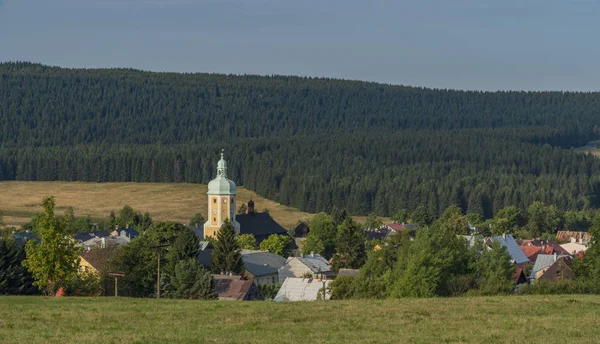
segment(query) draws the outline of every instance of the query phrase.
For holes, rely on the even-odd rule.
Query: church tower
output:
[[[222,151],[221,158],[217,165],[217,177],[209,182],[208,187],[208,216],[207,221],[204,225],[204,238],[209,236],[216,237],[217,233],[225,219],[229,219],[235,228],[237,234],[240,234],[240,225],[236,220],[235,216],[236,206],[236,184],[227,178],[227,165]]]

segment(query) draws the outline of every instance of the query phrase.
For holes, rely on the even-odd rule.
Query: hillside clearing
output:
[[[554,342],[595,343],[600,333],[597,325],[600,318],[600,296],[560,296],[498,297],[388,300],[384,301],[342,301],[290,303],[258,302],[235,302],[109,298],[0,297],[0,342],[15,343],[255,343],[419,343],[436,342],[459,343],[546,343],[550,339]],[[574,325],[557,321],[557,315],[569,322],[576,321]]]
[[[187,223],[194,214],[200,212],[205,218],[207,213],[207,185],[182,183],[112,183],[3,181],[0,185],[0,209],[4,214],[4,222],[9,226],[19,226],[29,221],[31,217],[41,210],[41,200],[47,196],[55,196],[58,210],[65,210],[68,206],[73,206],[76,216],[89,216],[96,220],[108,218],[111,210],[118,212],[124,205],[128,205],[141,212],[149,212],[155,221],[174,221]],[[297,224],[298,220],[309,220],[312,215],[264,198],[254,192],[238,186],[237,191],[237,204],[247,203],[251,198],[255,201],[257,210],[261,211],[268,209],[273,218],[286,228]]]
[[[65,182],[61,181],[45,182],[23,181],[0,181],[0,210],[4,215],[5,225],[18,227],[31,220],[32,216],[41,211],[41,203],[44,197],[55,196],[58,211],[63,211],[72,206],[77,216],[89,216],[96,220],[107,219],[111,210],[117,211],[127,204],[137,211],[149,212],[155,221],[173,221],[187,223],[193,215],[199,212],[206,218],[207,212],[207,185],[186,183],[144,183],[122,182],[97,183],[89,182]],[[237,205],[246,204],[251,199],[255,202],[258,212],[268,209],[272,217],[285,228],[293,227],[300,221],[309,221],[314,215],[267,199],[250,190],[237,186]],[[365,216],[353,216],[356,221],[365,221]],[[390,222],[389,218],[381,218],[385,223]]]

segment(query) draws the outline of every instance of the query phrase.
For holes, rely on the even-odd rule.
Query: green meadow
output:
[[[111,298],[107,297],[89,298],[0,297],[0,342],[6,343],[434,343],[597,343],[600,339],[600,296],[567,295],[560,296],[463,297],[459,298],[307,302],[299,303],[204,301],[187,300]]]

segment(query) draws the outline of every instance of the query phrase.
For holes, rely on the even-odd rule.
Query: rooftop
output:
[[[274,253],[266,251],[262,251],[242,250],[241,254],[245,269],[253,275],[258,277],[259,276],[269,275],[278,273],[278,269],[285,265],[286,259]]]

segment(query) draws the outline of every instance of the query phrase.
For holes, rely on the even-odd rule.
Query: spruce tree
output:
[[[334,271],[344,268],[359,269],[365,262],[367,257],[365,244],[366,238],[364,231],[350,218],[346,218],[338,228],[338,231],[336,239],[336,254],[334,258]]]
[[[227,218],[217,233],[217,240],[214,244],[214,249],[212,255],[212,268],[214,273],[224,273],[228,272],[234,274],[241,274],[243,270],[244,270],[240,252],[240,248],[236,240],[236,235],[234,226]]]
[[[24,249],[16,244],[14,240],[6,238],[0,238],[0,295],[23,295],[34,294],[37,292],[37,288],[33,286],[33,279],[31,274],[22,266],[22,262],[25,258],[25,253]]]

